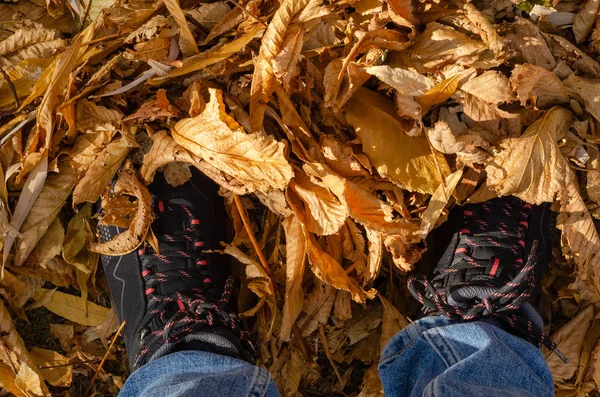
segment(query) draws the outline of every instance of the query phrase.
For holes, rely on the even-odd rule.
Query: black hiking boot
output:
[[[157,173],[154,182],[148,187],[152,194],[155,217],[152,229],[158,241],[159,254],[146,243],[137,250],[124,256],[101,256],[102,262],[112,298],[120,321],[125,320],[124,337],[131,370],[136,369],[150,361],[175,351],[186,350],[204,350],[239,358],[253,362],[254,349],[245,332],[241,331],[237,317],[227,308],[234,284],[229,263],[220,255],[203,251],[220,248],[219,244],[225,237],[226,216],[222,198],[218,196],[216,184],[194,169],[192,178],[182,186],[174,187],[167,184],[162,173]],[[110,240],[125,230],[117,227],[98,226],[102,242]]]
[[[530,205],[515,197],[501,197],[482,203],[455,207],[441,231],[447,239],[438,254],[439,260],[430,280],[421,276],[411,277],[408,282],[409,291],[423,305],[426,314],[444,314],[448,317],[465,321],[480,320],[493,324],[538,346],[542,344],[554,351],[564,360],[564,356],[557,350],[555,345],[543,332],[543,321],[533,306],[537,304],[541,279],[547,267],[556,235],[556,215],[548,205]]]

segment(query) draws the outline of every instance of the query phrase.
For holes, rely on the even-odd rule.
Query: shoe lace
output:
[[[492,221],[479,219],[459,231],[459,243],[454,252],[454,260],[448,268],[443,269],[431,280],[421,275],[411,276],[408,280],[408,288],[412,295],[423,305],[426,312],[434,312],[443,313],[450,318],[458,318],[465,321],[471,321],[486,317],[492,317],[497,319],[520,335],[527,335],[530,341],[537,344],[542,344],[557,354],[563,361],[567,362],[566,357],[557,349],[557,345],[545,334],[539,325],[526,316],[517,316],[516,312],[531,298],[536,287],[536,269],[538,241],[533,241],[527,260],[524,264],[522,256],[526,245],[525,238],[529,226],[526,220],[532,205],[526,204],[517,212],[509,203],[502,208],[507,219],[518,222],[518,225],[508,225],[511,221]],[[493,248],[495,255],[489,260],[475,259],[471,254],[473,247]],[[489,213],[493,210],[486,204],[482,204],[482,210]],[[465,217],[474,217],[473,212],[465,210]]]
[[[229,329],[239,340],[246,353],[252,358],[255,354],[255,350],[250,333],[242,330],[237,316],[226,311],[236,282],[235,276],[228,276],[222,292],[219,296],[210,277],[208,258],[203,249],[205,242],[202,237],[200,220],[188,206],[160,201],[157,205],[159,219],[177,213],[186,219],[186,224],[182,229],[170,234],[162,234],[158,236],[160,253],[155,251],[148,243],[137,251],[142,263],[142,275],[145,285],[145,291],[149,304],[147,313],[141,324],[147,324],[140,332],[141,348],[135,361],[135,368],[145,363],[150,352],[154,353],[163,344],[176,344],[186,336],[207,328],[222,327]],[[190,261],[195,261],[195,267],[184,266]]]

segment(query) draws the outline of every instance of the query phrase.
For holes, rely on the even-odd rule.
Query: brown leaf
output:
[[[462,74],[457,74],[447,79],[446,79],[439,84],[432,88],[416,99],[418,103],[422,106],[424,113],[432,107],[444,102],[452,96],[458,87],[458,84]]]
[[[354,300],[360,303],[364,303],[366,299],[374,297],[373,291],[365,291],[360,287],[346,273],[340,264],[331,256],[322,250],[312,234],[305,231],[305,235],[307,240],[307,250],[309,261],[311,268],[317,277],[336,288],[350,292]]]
[[[120,111],[109,109],[103,106],[96,105],[96,104],[85,99],[83,99],[77,102],[76,121],[77,130],[83,132],[116,131],[119,125],[119,121],[123,118],[123,114]]]
[[[220,90],[210,89],[210,100],[202,114],[196,117],[180,120],[175,126],[172,132],[174,140],[179,144],[208,163],[215,168],[232,177],[252,191],[258,190],[263,192],[286,187],[293,174],[292,169],[284,155],[284,144],[260,132],[246,134],[241,126],[225,112],[225,108]]]
[[[565,357],[570,361],[566,364],[555,354],[546,350],[546,360],[551,371],[555,381],[565,381],[574,376],[577,370],[582,346],[594,315],[594,307],[590,305],[583,309],[565,325],[551,335],[552,340],[557,344],[557,347]]]
[[[528,64],[518,65],[514,68],[510,79],[513,89],[517,94],[522,106],[533,106],[543,109],[564,103],[569,101],[568,91],[558,77],[553,73],[539,66]]]
[[[76,205],[83,202],[96,202],[112,180],[131,149],[131,144],[129,140],[124,137],[120,137],[110,143],[95,159],[90,165],[83,177],[77,184],[73,193],[73,204]]]
[[[557,142],[565,136],[572,123],[573,116],[571,112],[561,107],[554,107],[527,128],[522,137],[508,140],[506,146],[486,168],[488,175],[488,185],[500,195],[515,195],[530,203],[537,204],[544,202],[552,202],[557,194],[566,184],[570,178],[569,167],[558,148]]]
[[[400,331],[408,326],[408,321],[389,300],[385,298],[382,294],[378,294],[378,296],[381,301],[383,306],[382,325],[382,331],[380,345],[380,351],[382,351],[390,340],[393,337]]]
[[[565,85],[581,98],[585,106],[585,110],[591,114],[595,119],[600,121],[600,104],[598,101],[598,90],[600,90],[600,80],[580,77],[571,74],[563,82]]]
[[[410,240],[404,235],[399,234],[397,235],[389,235],[384,238],[384,243],[385,247],[392,255],[392,259],[397,268],[402,271],[408,271],[412,270],[412,266],[421,259],[422,252],[424,251],[417,246],[410,244]]]
[[[577,43],[582,43],[586,39],[596,20],[597,15],[600,5],[600,0],[588,0],[580,11],[575,15],[573,22],[573,31]]]
[[[66,357],[55,351],[38,348],[36,347],[31,350],[31,355],[33,360],[40,369],[40,372],[44,379],[53,386],[60,387],[70,387],[72,380],[72,365],[69,365],[69,361]],[[41,367],[52,367],[44,369]]]
[[[286,44],[290,43],[291,38],[286,42],[286,33],[293,18],[297,15],[309,4],[309,0],[284,0],[275,13],[263,37],[261,46],[258,57],[255,62],[255,69],[252,80],[250,106],[251,124],[252,132],[262,130],[263,119],[266,106],[274,89],[273,85],[276,77],[275,73],[273,69],[275,59],[284,48]]]
[[[330,235],[338,232],[344,223],[348,214],[348,209],[345,201],[337,196],[322,183],[310,178],[307,174],[300,170],[296,170],[294,179],[290,183],[290,188],[301,201],[303,206],[292,204],[292,206],[297,213],[297,216],[301,217],[308,230],[319,235]],[[302,211],[303,215],[298,214],[298,211]],[[288,190],[288,196],[292,196]],[[294,202],[293,197],[290,201]]]
[[[65,231],[61,224],[59,219],[55,218],[48,228],[46,232],[42,237],[35,248],[31,255],[42,267],[45,267],[47,262],[51,259],[60,254],[65,235]]]
[[[137,198],[138,208],[137,212],[131,223],[130,228],[112,239],[104,243],[94,243],[90,245],[90,250],[104,255],[121,256],[133,251],[144,241],[153,220],[152,201],[152,197],[147,188],[128,170],[119,171],[119,175],[115,187],[115,194],[125,194]]]
[[[506,49],[514,52],[520,55],[526,63],[533,64],[544,68],[548,70],[552,69],[556,64],[555,60],[540,32],[539,28],[531,21],[525,18],[517,17],[514,23],[510,25],[510,29],[505,36],[504,40]]]
[[[422,215],[421,228],[419,232],[420,239],[424,239],[435,226],[443,210],[446,206],[452,194],[463,174],[463,168],[460,168],[447,177],[444,183],[440,184],[432,196],[426,209]]]
[[[583,51],[563,37],[551,34],[543,33],[543,36],[547,43],[554,57],[563,60],[572,68],[583,73],[597,78],[600,77],[600,64],[595,60],[589,56]]]
[[[401,123],[395,115],[395,111],[391,103],[382,96],[365,89],[361,89],[352,97],[346,108],[348,121],[354,128],[363,145],[363,150],[380,175],[388,177],[401,186],[413,191],[432,193],[441,181],[440,171],[436,168],[436,160],[440,165],[442,174],[449,173],[445,160],[440,156],[434,160],[434,155],[430,150],[425,137],[410,137],[404,134]]]
[[[587,192],[589,199],[597,203],[600,203],[600,151],[595,147],[587,149],[590,156],[590,159],[587,164],[587,170],[588,168],[587,177],[586,192]]]
[[[334,302],[337,290],[314,276],[315,281],[313,289],[305,299],[303,310],[306,314],[301,315],[298,321],[298,326],[303,337],[306,337],[310,335],[318,328],[319,324],[325,324],[329,319]]]
[[[199,50],[196,44],[196,42],[190,30],[189,26],[178,0],[164,0],[164,3],[171,14],[179,26],[180,30],[179,43],[183,55],[187,57],[194,55],[199,54]]]
[[[486,161],[489,154],[481,148],[486,148],[490,145],[473,131],[467,129],[466,125],[453,128],[445,121],[439,120],[432,129],[427,129],[427,134],[432,147],[443,153],[450,154],[457,154],[460,162],[470,165],[477,163],[482,164]]]
[[[17,240],[16,244],[15,265],[21,265],[33,250],[39,241],[46,232],[66,202],[72,191],[76,176],[75,172],[68,163],[64,162],[60,164],[58,173],[54,173],[49,175],[37,199],[20,229],[21,234]]]
[[[304,293],[302,287],[302,280],[304,272],[306,259],[306,242],[301,224],[295,216],[290,216],[282,222],[285,231],[286,239],[286,280],[284,302],[284,308],[283,306],[280,334],[281,340],[285,341],[289,340],[292,327],[296,321],[301,312],[304,301]]]

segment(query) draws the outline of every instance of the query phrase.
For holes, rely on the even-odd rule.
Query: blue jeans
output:
[[[383,351],[379,367],[379,373],[386,397],[399,396],[442,396],[446,397],[483,396],[489,397],[500,396],[554,396],[552,376],[543,356],[537,348],[526,341],[485,322],[461,322],[449,320],[442,316],[423,318],[411,324],[392,338]],[[162,357],[135,371],[129,378],[120,393],[121,397],[195,396],[210,397],[264,396],[271,397],[279,395],[268,371],[237,359],[203,351],[180,351]]]

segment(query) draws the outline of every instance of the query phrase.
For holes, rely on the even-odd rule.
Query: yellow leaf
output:
[[[120,137],[109,144],[95,159],[90,165],[82,179],[78,183],[73,193],[73,204],[76,205],[83,202],[96,202],[102,193],[106,189],[131,149],[131,145],[128,139]]]
[[[70,387],[72,380],[72,365],[68,365],[69,361],[66,357],[55,351],[38,348],[36,347],[31,350],[32,359],[40,369],[40,372],[45,381],[56,387]],[[52,368],[43,368],[45,367],[54,367]]]
[[[423,109],[423,114],[433,106],[443,103],[452,96],[458,87],[458,84],[462,74],[457,74],[447,79],[446,79],[434,87],[427,91],[421,96],[416,98],[416,101],[420,104]]]
[[[449,169],[443,157],[432,153],[425,137],[410,137],[404,134],[401,124],[391,103],[380,95],[365,89],[360,89],[347,104],[347,120],[354,128],[363,145],[363,150],[380,175],[387,177],[399,185],[409,190],[426,193],[433,193],[441,181],[442,175],[449,174]],[[438,156],[437,161],[440,165],[441,170],[437,171],[434,156]]]
[[[30,397],[33,396],[45,396],[50,394],[45,393],[42,388],[43,382],[39,374],[34,371],[27,363],[21,363],[20,367],[15,379],[15,385],[26,395]]]
[[[232,177],[251,191],[257,190],[264,192],[274,189],[280,189],[286,187],[293,174],[292,169],[284,155],[284,144],[261,132],[247,134],[239,124],[225,112],[225,106],[222,100],[222,93],[218,90],[210,88],[210,100],[201,114],[193,118],[182,119],[177,123],[172,131],[173,138],[180,145],[202,159],[215,168]]]
[[[60,292],[61,291],[54,291],[49,300],[44,302],[43,306],[52,312],[73,322],[81,325],[94,326],[100,325],[106,318],[109,315],[110,309],[98,305],[90,301],[86,301],[87,305],[85,307],[82,305],[80,297]],[[51,290],[42,289],[33,297],[38,299]]]
[[[282,313],[282,322],[280,330],[280,338],[284,341],[289,341],[291,331],[293,325],[301,312],[304,301],[304,294],[302,286],[302,281],[305,267],[306,257],[306,244],[302,226],[298,219],[294,216],[290,216],[282,222],[286,237],[286,275],[284,305]]]
[[[115,195],[124,194],[137,198],[138,207],[137,212],[128,229],[105,243],[94,243],[90,245],[90,250],[104,255],[117,256],[121,256],[131,252],[137,248],[145,239],[154,218],[152,207],[152,196],[147,189],[130,170],[125,169],[119,172],[119,176],[115,186]]]
[[[486,168],[488,175],[488,186],[496,191],[500,196],[507,195],[515,195],[532,204],[539,204],[543,202],[552,202],[557,194],[566,184],[570,177],[568,164],[560,152],[558,146],[557,141],[565,137],[572,123],[573,116],[571,112],[561,107],[554,107],[528,127],[520,138],[508,139],[505,147]]]
[[[179,26],[180,30],[179,43],[181,49],[184,56],[188,57],[200,53],[195,40],[190,30],[189,26],[178,0],[164,0],[165,5]]]
[[[433,229],[443,210],[447,204],[454,190],[461,179],[463,174],[463,168],[461,168],[447,176],[445,183],[440,184],[432,196],[427,208],[422,214],[421,229],[419,233],[421,239],[425,239],[429,232]]]

